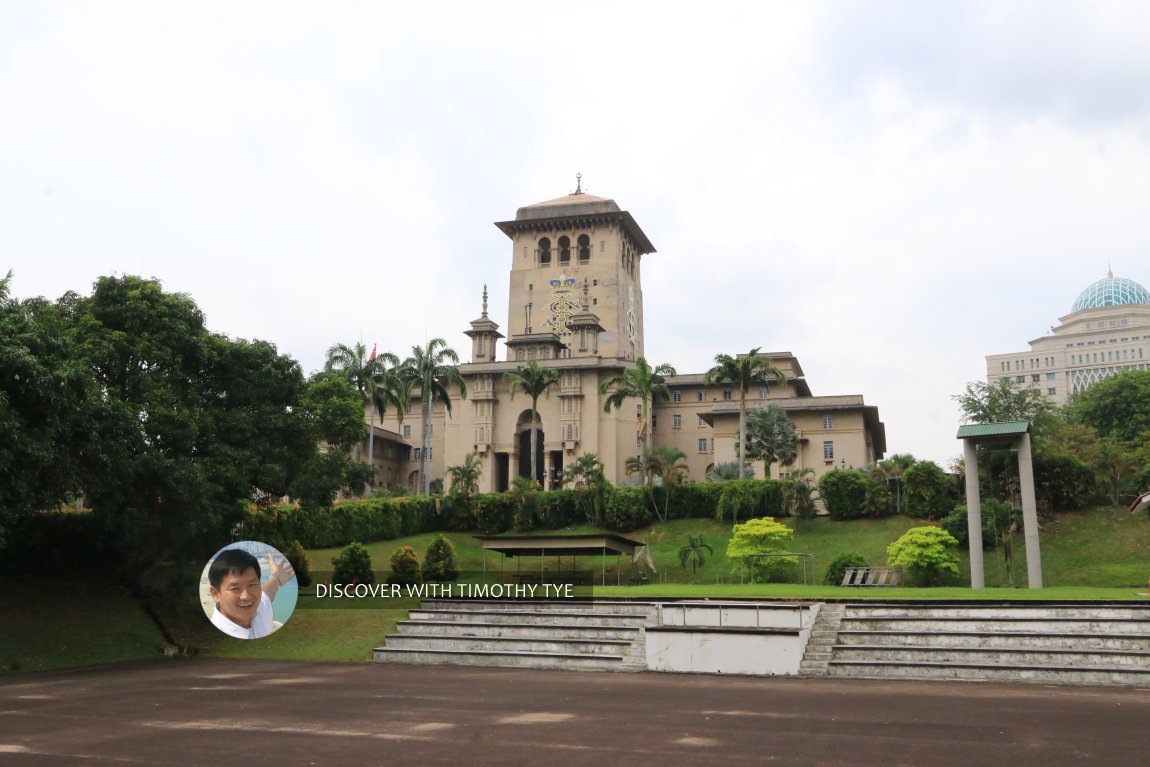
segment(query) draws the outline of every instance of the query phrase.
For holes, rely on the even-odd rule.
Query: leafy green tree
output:
[[[531,398],[530,463],[530,476],[537,480],[542,479],[537,462],[537,448],[538,431],[534,426],[539,419],[537,407],[538,399],[552,386],[559,382],[559,373],[556,368],[540,366],[537,360],[531,360],[529,364],[504,373],[503,379],[509,383],[512,389],[518,388]]]
[[[373,584],[375,580],[370,553],[360,542],[353,542],[344,547],[338,556],[332,558],[333,568],[332,583],[342,585]]]
[[[959,576],[958,540],[941,528],[932,526],[913,527],[887,548],[889,566],[906,568],[923,586],[941,585],[950,577]]]
[[[539,490],[539,484],[533,477],[519,476],[514,478],[507,492],[514,504],[515,508],[513,524],[516,530],[523,532],[530,531],[535,525],[535,517],[536,495]]]
[[[563,480],[565,486],[570,485],[577,495],[579,505],[583,510],[588,523],[595,524],[601,518],[605,493],[610,489],[604,473],[604,465],[593,452],[582,454],[565,470]]]
[[[802,520],[811,520],[817,515],[817,509],[815,499],[816,490],[813,478],[815,470],[808,468],[793,468],[786,471],[783,476],[781,489],[783,510],[787,514]]]
[[[377,353],[374,347],[369,356],[363,343],[357,342],[351,346],[338,343],[329,348],[326,355],[325,371],[340,373],[357,390],[365,410],[370,406],[372,414],[370,419],[373,424],[377,415],[382,422],[388,406],[395,407],[402,417],[402,411],[408,406],[403,396],[404,388],[395,386],[397,378],[394,369],[399,363],[398,358],[390,352]],[[371,469],[371,479],[366,489],[370,492],[375,483],[374,443],[374,428],[368,431],[368,465]]]
[[[874,466],[868,471],[863,503],[864,514],[871,518],[880,518],[889,515],[892,509],[892,497],[885,472],[880,466]]]
[[[915,464],[916,460],[912,454],[893,454],[888,458],[878,463],[886,476],[889,484],[894,486],[895,514],[902,514],[903,476],[908,469]]]
[[[1126,446],[1135,446],[1145,443],[1150,437],[1150,371],[1140,370],[1129,370],[1107,377],[1085,390],[1073,396],[1067,406],[1068,415],[1072,422],[1085,424],[1094,428],[1100,437],[1113,439]]]
[[[265,502],[292,493],[313,466],[322,439],[334,445],[353,434],[362,435],[363,416],[347,388],[312,390],[296,362],[267,342],[230,339],[207,331],[202,313],[189,296],[164,292],[159,282],[128,276],[100,278],[89,298],[68,295],[57,304],[75,330],[74,354],[100,393],[89,408],[93,449],[74,454],[73,469],[89,503],[107,523],[125,575],[140,584],[161,563],[197,559],[216,549],[253,499]],[[350,401],[319,403],[324,397],[351,396]],[[323,496],[322,480],[313,480],[311,490]]]
[[[457,387],[461,398],[467,398],[466,383],[457,366],[459,362],[458,354],[441,338],[433,338],[422,347],[416,345],[412,349],[412,355],[403,362],[399,375],[413,386],[419,386],[421,402],[421,458],[419,474],[419,493],[426,492],[427,472],[429,468],[427,455],[430,442],[429,426],[431,419],[433,403],[437,399],[443,402],[449,416],[452,410],[451,387]]]
[[[482,472],[482,465],[476,452],[470,452],[465,455],[463,463],[459,465],[448,467],[447,472],[448,476],[451,481],[450,494],[461,497],[465,499],[479,491],[479,482]]]
[[[306,588],[311,585],[312,581],[310,562],[305,550],[299,540],[293,540],[291,544],[284,553],[289,561],[295,574],[299,587]]]
[[[297,500],[303,510],[314,511],[330,507],[340,493],[351,494],[358,492],[371,479],[371,466],[352,459],[352,448],[362,440],[364,428],[363,411],[359,398],[349,382],[337,373],[318,372],[309,380],[294,411],[304,423],[306,436],[301,441],[325,446],[307,457],[288,485],[288,495]],[[277,496],[268,496],[273,501]]]
[[[657,402],[660,397],[665,400],[670,399],[670,392],[666,382],[666,377],[678,374],[672,365],[664,363],[652,368],[644,356],[636,359],[634,368],[624,368],[622,372],[603,381],[599,386],[600,395],[607,395],[604,406],[604,412],[609,412],[613,409],[619,409],[629,398],[638,398],[641,404],[640,419],[637,429],[637,442],[640,448],[640,455],[646,450],[649,431],[649,405]]]
[[[715,365],[706,373],[705,384],[729,383],[739,390],[739,442],[737,448],[740,476],[745,469],[746,463],[747,409],[746,404],[747,392],[754,386],[766,387],[773,382],[784,386],[787,378],[782,371],[770,365],[770,359],[759,354],[759,347],[755,347],[746,354],[735,357],[725,354],[720,354],[715,357]]]
[[[423,576],[416,552],[411,546],[403,545],[394,552],[390,560],[391,572],[388,578],[388,584],[415,585],[423,582]]]
[[[755,518],[741,524],[734,525],[726,553],[728,558],[739,562],[746,572],[750,573],[752,582],[764,582],[779,575],[789,567],[793,567],[794,563],[793,559],[781,562],[787,558],[768,558],[751,556],[757,554],[781,553],[785,551],[785,545],[790,542],[794,534],[793,530],[769,518]],[[763,561],[768,559],[774,559],[774,562]]]
[[[443,534],[439,534],[431,542],[426,553],[422,567],[422,574],[424,582],[444,582],[457,580],[460,573],[456,560],[454,544]]]
[[[782,466],[791,466],[798,457],[799,434],[794,424],[784,411],[776,405],[770,405],[764,408],[753,408],[746,413],[746,424],[747,432],[745,440],[740,440],[740,446],[745,441],[747,460],[764,460],[765,477],[770,479],[772,463],[778,462]]]
[[[679,562],[685,570],[689,561],[692,566],[692,582],[697,581],[697,569],[705,564],[705,556],[713,553],[712,547],[706,543],[702,534],[697,535],[689,534],[687,542],[679,550]]]
[[[83,491],[73,462],[75,453],[86,454],[100,447],[94,440],[94,406],[100,396],[83,358],[76,354],[75,327],[63,309],[40,298],[21,301],[10,298],[11,271],[0,282],[0,473],[0,551],[5,547],[5,529],[19,518],[37,510],[53,508],[65,499]]]
[[[995,423],[1009,421],[1034,421],[1053,410],[1052,402],[1036,387],[1019,387],[1007,376],[994,383],[979,382],[967,383],[963,393],[952,397],[959,405],[965,423]]]
[[[954,500],[951,490],[953,485],[951,480],[937,464],[931,461],[919,461],[905,473],[907,514],[914,517],[940,519],[951,510]]]

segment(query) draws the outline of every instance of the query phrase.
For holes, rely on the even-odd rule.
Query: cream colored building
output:
[[[618,485],[627,482],[625,459],[638,453],[639,401],[605,413],[600,384],[644,356],[642,261],[656,250],[633,217],[612,200],[577,191],[572,195],[520,208],[514,219],[495,224],[512,242],[507,325],[501,326],[489,317],[486,287],[480,315],[464,333],[471,339],[469,361],[459,366],[467,384],[468,399],[454,398],[451,417],[435,402],[431,430],[430,478],[443,478],[447,466],[461,464],[467,453],[477,452],[483,467],[481,491],[503,491],[516,476],[530,474],[531,399],[503,381],[503,374],[534,359],[559,371],[561,380],[539,399],[538,479],[548,487],[555,486],[565,467],[584,453],[594,452],[604,464],[607,478]],[[817,476],[834,467],[861,466],[883,457],[886,432],[875,407],[865,405],[861,395],[813,397],[797,358],[787,351],[767,355],[787,376],[787,385],[752,393],[747,407],[776,404],[787,411],[803,436],[798,466],[814,469]],[[738,393],[721,386],[705,386],[702,373],[668,378],[672,399],[653,404],[650,444],[678,446],[687,456],[691,480],[701,480],[715,463],[735,460],[734,436],[738,423]],[[376,429],[377,481],[386,485],[402,481],[414,487],[419,469],[419,395],[401,425],[393,413]]]
[[[1048,334],[1029,342],[1030,349],[1022,352],[986,356],[988,383],[995,384],[1002,379],[1010,379],[1017,387],[1032,387],[1038,389],[1057,405],[1064,405],[1070,396],[1115,373],[1129,369],[1146,370],[1150,357],[1150,292],[1134,281],[1109,275],[1092,284],[1080,293],[1072,308]]]

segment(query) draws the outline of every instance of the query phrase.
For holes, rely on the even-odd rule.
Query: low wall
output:
[[[660,607],[657,625],[646,628],[646,653],[648,668],[653,671],[758,675],[797,675],[819,605],[792,605],[741,603],[664,603]]]

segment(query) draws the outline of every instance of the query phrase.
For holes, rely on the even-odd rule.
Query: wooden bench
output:
[[[901,568],[875,567],[848,567],[845,572],[841,586],[897,586],[902,572]]]

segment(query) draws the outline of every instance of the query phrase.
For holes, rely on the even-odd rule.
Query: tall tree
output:
[[[602,505],[608,484],[604,472],[604,464],[593,451],[581,454],[565,471],[563,479],[565,485],[571,485],[585,514],[588,523],[593,524],[597,521],[597,511]]]
[[[746,456],[748,460],[763,460],[765,465],[765,478],[769,479],[772,463],[779,462],[781,466],[790,466],[798,457],[799,434],[794,424],[781,407],[770,405],[764,408],[752,408],[746,414]]]
[[[1100,437],[1113,439],[1130,447],[1140,446],[1150,440],[1150,371],[1140,370],[1129,370],[1107,377],[1072,398],[1067,407],[1071,421],[1088,425],[1094,428]]]
[[[374,486],[376,477],[374,458],[374,422],[377,414],[381,422],[389,405],[396,407],[401,414],[408,404],[402,396],[403,389],[395,385],[396,376],[394,370],[399,363],[398,357],[389,352],[378,353],[374,346],[369,356],[363,343],[357,342],[351,346],[339,342],[329,348],[326,355],[325,370],[340,373],[359,393],[365,410],[370,406],[371,414],[369,420],[372,425],[368,432],[368,464],[370,468],[369,492]]]
[[[451,387],[458,387],[460,398],[467,398],[466,383],[457,366],[459,362],[458,354],[441,338],[433,338],[423,346],[412,346],[412,355],[403,361],[400,375],[414,386],[419,386],[421,403],[421,450],[419,475],[420,493],[427,493],[430,468],[428,454],[430,442],[429,425],[431,420],[433,403],[437,398],[443,402],[449,416],[452,411]]]
[[[657,448],[647,448],[640,455],[626,458],[625,468],[627,475],[638,475],[642,480],[657,516],[662,522],[667,519],[669,512],[669,505],[673,487],[687,475],[688,469],[685,454],[678,448],[671,445]],[[664,503],[661,510],[655,494],[656,481],[663,487]]]
[[[970,423],[992,423],[1021,420],[1033,421],[1054,409],[1049,399],[1036,387],[1017,387],[1008,376],[992,384],[984,382],[967,383],[963,393],[951,396],[959,405],[964,421]]]
[[[99,394],[82,359],[75,352],[75,330],[64,309],[41,298],[18,300],[10,298],[11,272],[0,281],[0,476],[0,549],[4,548],[5,528],[19,517],[38,510],[52,508],[81,489],[75,471],[74,456],[94,449],[92,407]]]
[[[759,354],[760,347],[755,347],[746,354],[733,357],[726,354],[720,354],[715,357],[715,365],[706,373],[705,383],[730,383],[739,390],[739,442],[737,447],[740,475],[745,470],[746,460],[747,409],[746,404],[747,392],[754,386],[766,387],[773,382],[784,386],[786,382],[786,376],[782,371],[770,365],[770,359]]]
[[[688,542],[679,548],[679,557],[681,566],[685,569],[689,561],[692,565],[693,575],[693,582],[697,582],[697,568],[705,564],[705,556],[713,553],[712,547],[706,543],[703,535],[688,534]]]
[[[556,368],[540,366],[537,360],[531,360],[529,364],[504,373],[504,380],[509,383],[512,389],[519,388],[531,398],[530,453],[530,476],[538,481],[539,477],[537,463],[537,445],[538,431],[535,424],[539,418],[537,408],[538,399],[553,385],[559,382],[559,373]]]
[[[607,395],[604,407],[604,413],[622,407],[627,399],[637,398],[641,401],[640,419],[637,428],[637,442],[641,453],[646,450],[649,431],[649,406],[657,401],[659,397],[670,400],[670,393],[665,377],[677,375],[674,367],[666,363],[661,364],[653,368],[643,356],[636,359],[634,368],[625,368],[622,372],[603,381],[599,386],[600,395]]]

